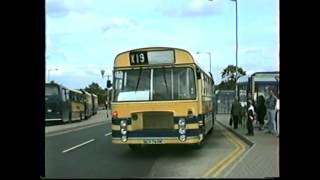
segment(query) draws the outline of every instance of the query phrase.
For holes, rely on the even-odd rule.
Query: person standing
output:
[[[270,133],[275,134],[276,132],[275,115],[276,109],[276,105],[277,99],[274,94],[272,90],[273,89],[268,89],[268,92],[269,96],[266,101],[267,112],[268,122],[267,121],[268,131],[267,129],[266,133]]]
[[[263,96],[259,96],[258,98],[257,111],[257,120],[259,123],[259,130],[263,130],[264,123],[264,119],[266,114],[266,111],[265,100]]]
[[[233,121],[234,129],[237,129],[238,127],[239,121],[241,117],[241,105],[238,100],[238,98],[236,95],[233,104],[232,102],[231,113],[232,119]]]
[[[247,127],[248,133],[245,135],[249,136],[253,136],[254,134],[254,130],[253,125],[254,117],[255,113],[252,101],[250,100],[248,100],[248,105],[249,109],[248,107],[247,123]]]

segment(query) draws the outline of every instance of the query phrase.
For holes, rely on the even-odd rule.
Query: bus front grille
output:
[[[143,129],[173,129],[174,127],[174,122],[173,113],[171,112],[144,112],[143,115]]]

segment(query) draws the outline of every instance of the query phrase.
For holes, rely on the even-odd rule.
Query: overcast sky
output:
[[[197,51],[212,52],[212,69],[216,83],[220,83],[222,70],[230,64],[235,64],[235,2],[230,0],[215,0],[211,1],[205,0],[46,0],[46,72],[50,71],[48,78],[71,88],[83,88],[94,81],[104,88],[106,79],[102,79],[101,69],[105,70],[107,74],[111,74],[114,59],[117,54],[127,50],[151,46],[160,46],[181,48],[189,51],[204,69],[209,70],[209,56],[205,54],[196,54]],[[259,71],[274,71],[279,70],[279,0],[238,0],[238,42],[239,46],[238,65],[246,70],[248,74]],[[51,70],[58,67],[57,71]]]

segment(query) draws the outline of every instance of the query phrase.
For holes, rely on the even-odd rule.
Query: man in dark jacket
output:
[[[238,100],[238,97],[236,96],[232,105],[231,109],[231,113],[233,120],[234,129],[237,129],[238,128],[238,124],[241,117],[242,110],[241,109],[241,105]]]
[[[260,125],[259,130],[263,130],[264,123],[264,119],[266,114],[266,111],[265,100],[263,96],[259,96],[258,98],[257,111],[257,119]]]

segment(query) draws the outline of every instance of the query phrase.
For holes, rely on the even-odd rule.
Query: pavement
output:
[[[239,126],[236,130],[229,126],[229,122],[230,114],[218,114],[217,119],[218,123],[227,128],[236,135],[244,141],[247,142],[250,146],[249,150],[227,171],[229,172],[224,173],[223,178],[266,178],[279,177],[279,138],[272,134],[268,134],[264,131],[260,131],[256,128],[254,128],[254,136],[246,136],[247,130],[245,127]]]

